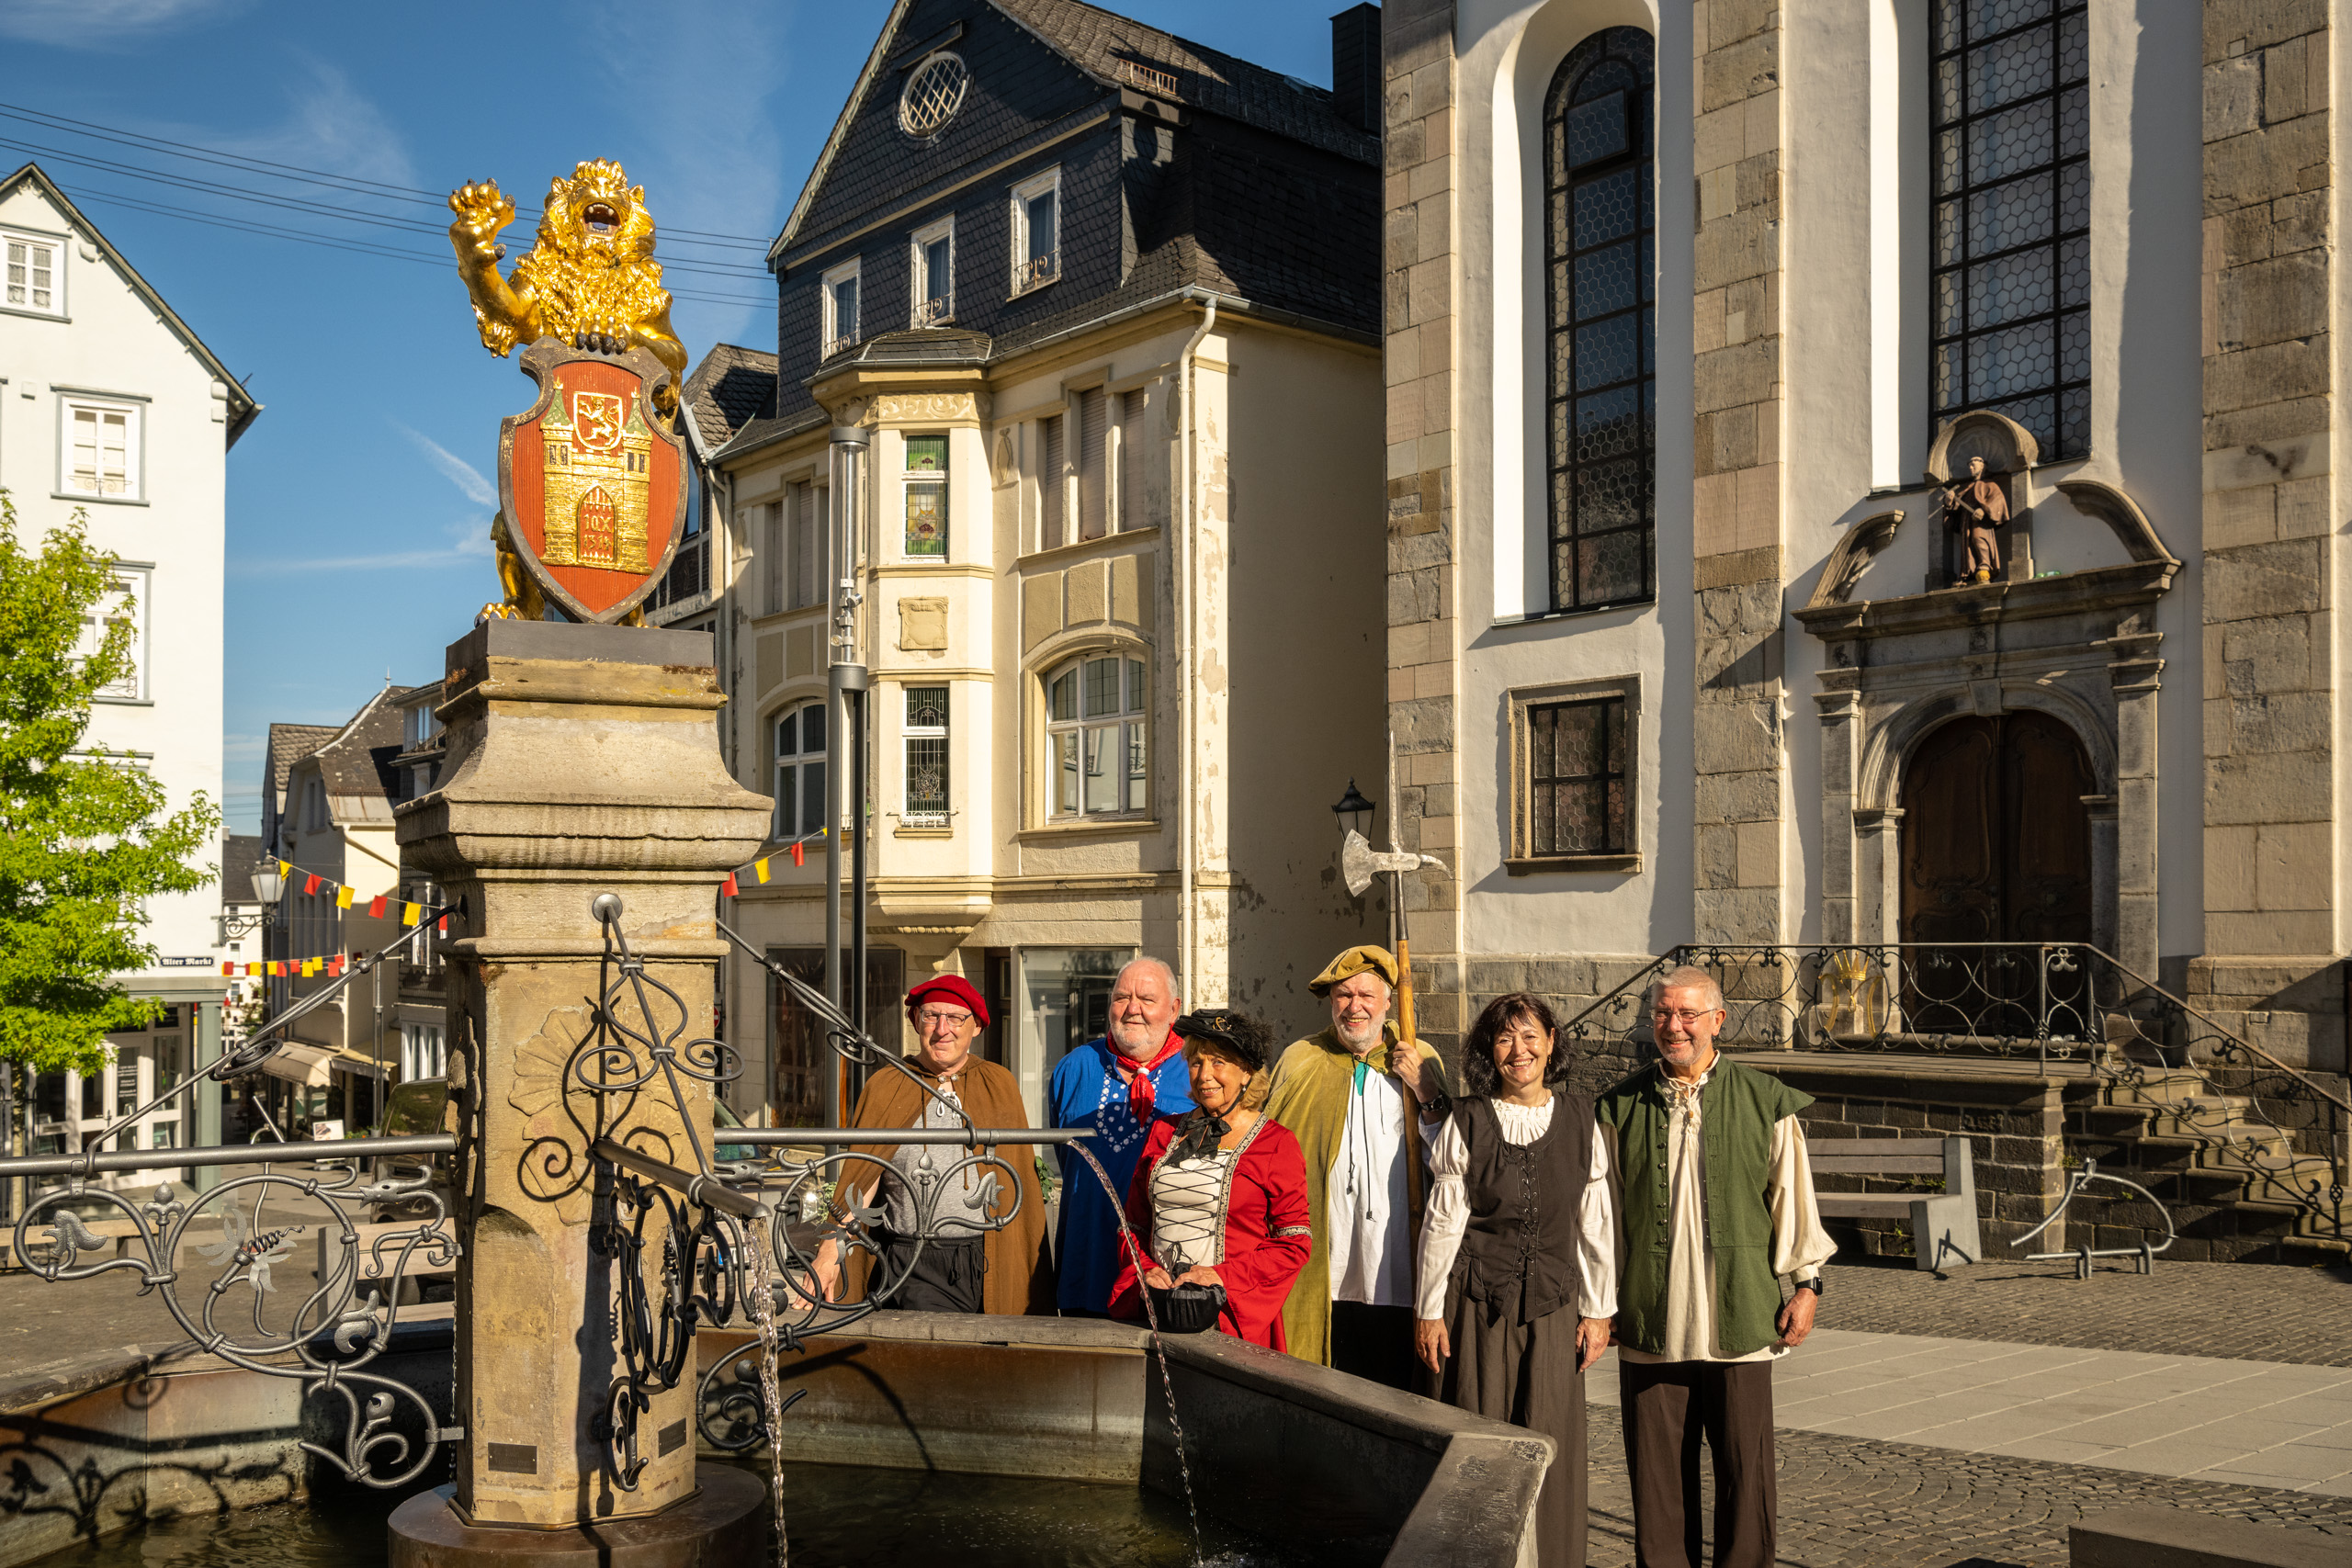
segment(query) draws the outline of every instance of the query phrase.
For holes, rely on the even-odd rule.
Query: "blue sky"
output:
[[[883,0],[788,0],[358,6],[232,0],[0,0],[0,165],[38,160],[266,406],[230,457],[224,762],[231,830],[256,831],[262,740],[269,722],[339,723],[385,682],[438,679],[443,649],[498,591],[488,544],[498,419],[527,404],[529,383],[481,349],[444,237],[154,182],[145,172],[441,228],[448,213],[415,199],[254,176],[17,117],[22,110],[388,186],[440,193],[485,175],[533,208],[551,177],[591,157],[622,161],[661,227],[675,326],[696,358],[715,341],[774,347],[774,281],[759,270],[763,246],[790,208],[886,15]],[[1305,80],[1329,84],[1329,0],[1125,0],[1114,9]],[[267,236],[152,210],[157,206],[414,254],[404,261]],[[688,246],[670,237],[687,229],[752,242]],[[531,243],[524,219],[506,233],[512,257]]]

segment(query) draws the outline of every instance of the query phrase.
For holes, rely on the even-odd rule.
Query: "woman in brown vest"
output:
[[[1566,1090],[1573,1052],[1558,1043],[1554,1015],[1539,997],[1514,992],[1495,999],[1482,1013],[1463,1047],[1464,1096],[1429,1134],[1431,1190],[1418,1257],[1416,1349],[1439,1378],[1441,1397],[1457,1406],[1539,1432],[1554,1439],[1556,1453],[1536,1506],[1537,1562],[1544,1568],[1585,1568],[1588,1476],[1583,1371],[1606,1349],[1615,1309],[1614,1218],[1590,1098]]]

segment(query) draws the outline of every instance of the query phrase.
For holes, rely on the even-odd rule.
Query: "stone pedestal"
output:
[[[619,978],[590,903],[601,892],[619,896],[629,948],[684,1002],[680,1044],[712,1032],[717,886],[728,869],[751,858],[767,830],[769,802],[736,785],[720,762],[713,717],[721,702],[707,634],[492,620],[449,648],[443,707],[449,750],[439,788],[397,812],[401,850],[469,910],[448,947],[449,1117],[460,1144],[453,1167],[453,1218],[463,1249],[458,1270],[457,1416],[467,1435],[458,1448],[453,1507],[465,1525],[559,1530],[664,1513],[695,1495],[692,1371],[635,1418],[640,1472],[634,1491],[616,1485],[605,1462],[606,1403],[621,1364],[613,1312],[619,1260],[591,1247],[598,1181],[587,1147],[604,1134],[688,1169],[696,1164],[688,1129],[710,1149],[711,1086],[681,1075],[679,1097],[658,1077],[628,1095],[592,1094],[571,1071],[605,990]],[[642,1265],[652,1310],[661,1310],[662,1224],[644,1225]],[[651,1034],[678,1029],[678,1010],[656,992]],[[632,1001],[616,1010],[622,1021],[647,1030]],[[626,1077],[652,1064],[639,1045],[636,1066],[605,1074]]]

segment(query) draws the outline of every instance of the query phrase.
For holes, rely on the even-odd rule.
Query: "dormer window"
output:
[[[1012,197],[1012,293],[1016,296],[1057,280],[1059,276],[1059,169],[1056,167],[1014,186]]]
[[[821,300],[820,358],[829,358],[860,342],[859,315],[860,261],[856,257],[823,273],[820,287]]]
[[[916,231],[912,236],[910,272],[911,283],[911,324],[917,328],[941,325],[954,319],[953,262],[954,223],[952,216]]]

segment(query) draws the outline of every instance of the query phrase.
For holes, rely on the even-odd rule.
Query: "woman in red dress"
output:
[[[1215,1326],[1230,1336],[1284,1350],[1280,1309],[1312,1249],[1303,1154],[1293,1134],[1260,1111],[1271,1086],[1269,1033],[1261,1023],[1221,1008],[1179,1017],[1173,1028],[1184,1040],[1195,1109],[1180,1118],[1159,1117],[1152,1126],[1128,1192],[1125,1212],[1144,1256],[1140,1270],[1131,1253],[1114,1281],[1109,1310],[1114,1318],[1144,1319],[1144,1290],[1169,1292],[1182,1284],[1221,1288],[1225,1295]]]

